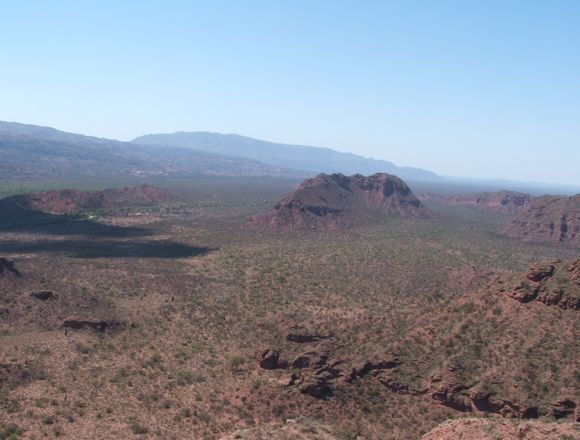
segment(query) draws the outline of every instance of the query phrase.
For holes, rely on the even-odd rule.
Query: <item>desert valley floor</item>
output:
[[[511,286],[539,262],[561,260],[552,267],[554,283],[567,284],[579,251],[574,245],[526,242],[496,233],[514,215],[482,211],[426,200],[425,206],[433,215],[415,218],[392,217],[371,224],[333,230],[272,231],[241,227],[253,216],[266,211],[297,186],[295,180],[255,179],[212,179],[166,184],[179,200],[152,207],[105,209],[82,216],[57,217],[33,223],[0,223],[0,256],[5,258],[0,279],[0,439],[82,438],[89,439],[148,438],[177,439],[265,438],[418,439],[449,418],[489,418],[488,434],[522,418],[532,427],[537,423],[561,425],[567,439],[579,438],[574,423],[580,373],[578,362],[578,310],[534,302],[521,302],[499,292],[498,284]],[[3,197],[19,192],[16,188],[3,188]]]

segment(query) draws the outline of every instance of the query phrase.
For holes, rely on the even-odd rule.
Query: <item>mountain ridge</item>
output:
[[[9,179],[24,179],[54,177],[81,177],[92,176],[107,177],[123,175],[137,177],[162,176],[192,176],[203,175],[232,176],[277,176],[306,177],[307,173],[282,167],[273,167],[250,159],[234,158],[216,154],[179,148],[161,148],[141,145],[109,139],[64,132],[54,128],[0,121],[0,175]]]
[[[137,137],[132,142],[140,145],[159,146],[174,146],[221,154],[232,157],[243,157],[259,161],[272,166],[285,166],[289,168],[319,173],[363,174],[367,175],[383,172],[396,175],[406,180],[425,181],[441,181],[445,179],[430,171],[412,167],[400,167],[388,161],[364,157],[356,154],[340,152],[328,147],[322,147],[281,143],[266,141],[236,134],[226,134],[202,131],[192,132],[180,131],[173,133],[150,134]]]

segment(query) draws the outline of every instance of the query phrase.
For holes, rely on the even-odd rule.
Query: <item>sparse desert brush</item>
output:
[[[17,426],[19,425],[13,424],[9,424],[5,426],[0,426],[0,440],[16,440],[20,438],[24,431]]]
[[[245,363],[245,358],[235,355],[237,356],[232,356],[228,361],[228,365],[231,370],[236,372],[240,370],[240,369]]]
[[[276,383],[284,374],[306,375],[298,369],[259,370],[252,353],[269,347],[279,350],[282,359],[289,362],[304,352],[321,349],[322,343],[293,343],[286,339],[288,324],[307,324],[320,332],[334,334],[328,341],[333,358],[346,363],[384,356],[400,341],[406,341],[399,354],[435,368],[422,378],[414,365],[402,363],[395,373],[420,388],[446,359],[474,373],[477,381],[485,371],[477,364],[483,358],[491,369],[506,370],[515,356],[527,358],[514,381],[551,400],[551,385],[573,386],[579,379],[567,370],[575,350],[560,351],[542,338],[518,340],[509,335],[542,333],[510,326],[510,313],[491,296],[460,303],[457,299],[486,283],[486,272],[518,272],[535,259],[570,256],[568,251],[542,245],[508,242],[493,235],[499,221],[493,216],[444,207],[431,223],[392,219],[380,225],[363,227],[340,235],[258,236],[239,229],[239,224],[265,205],[212,201],[202,212],[191,206],[167,214],[151,211],[132,218],[131,211],[101,214],[98,221],[113,225],[141,218],[156,221],[136,226],[147,230],[147,235],[136,237],[120,235],[106,240],[117,256],[81,256],[72,248],[78,239],[59,230],[11,233],[0,231],[2,251],[27,256],[18,262],[27,279],[0,280],[0,309],[10,308],[10,315],[0,315],[0,325],[9,330],[0,343],[1,362],[12,368],[0,386],[7,401],[0,408],[0,425],[26,421],[27,434],[36,435],[62,425],[64,438],[84,426],[107,437],[140,435],[150,438],[220,438],[222,434],[258,424],[284,422],[286,418],[302,413],[320,422],[338,426],[337,436],[364,435],[368,438],[415,438],[456,412],[418,396],[395,394],[372,377],[338,386],[333,397],[323,401],[301,394],[296,387],[282,387]],[[120,256],[132,240],[148,244],[140,249],[150,251],[157,237],[211,250],[204,254],[186,257]],[[100,332],[87,329],[65,333],[60,328],[64,319],[83,312],[90,318],[117,319],[127,324],[117,331]],[[61,394],[66,390],[66,399],[53,425],[43,425],[42,419],[53,414],[50,399],[43,408],[35,407],[35,400]],[[58,292],[59,300],[49,302],[33,301],[29,292],[40,289]],[[450,306],[442,322],[424,327],[425,321]],[[562,316],[548,316],[541,324],[553,326],[563,322]],[[100,240],[83,236],[81,241]],[[551,382],[541,379],[549,373]]]

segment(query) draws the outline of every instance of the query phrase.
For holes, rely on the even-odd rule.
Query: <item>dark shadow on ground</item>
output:
[[[147,241],[83,240],[77,239],[73,240],[41,240],[26,242],[14,240],[0,241],[0,252],[7,253],[57,253],[77,258],[98,258],[102,257],[117,258],[131,257],[140,258],[181,258],[204,255],[215,249],[204,247],[197,247],[172,241]]]
[[[130,227],[125,227],[103,224],[77,216],[50,214],[36,211],[13,210],[9,211],[0,212],[0,232],[21,232],[52,235],[78,235],[108,237],[139,237],[152,235],[152,232],[144,228]]]

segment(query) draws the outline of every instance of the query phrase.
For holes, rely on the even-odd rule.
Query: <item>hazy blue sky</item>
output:
[[[445,175],[480,176],[580,184],[580,0],[367,1],[170,1],[103,0],[85,1],[18,1],[2,1],[0,16],[0,120],[47,125],[68,131],[127,140],[144,133],[201,130],[237,133],[275,141],[324,146],[389,160],[397,164],[423,167]]]

